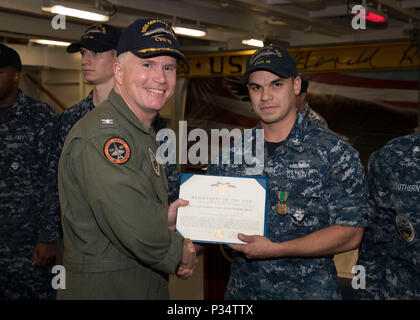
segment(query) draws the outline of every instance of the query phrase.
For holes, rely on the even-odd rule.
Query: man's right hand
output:
[[[184,241],[183,252],[182,260],[177,269],[177,276],[182,279],[185,280],[191,276],[192,276],[193,272],[195,268],[198,263],[198,260],[196,256],[196,250],[194,245],[190,239],[185,239]]]

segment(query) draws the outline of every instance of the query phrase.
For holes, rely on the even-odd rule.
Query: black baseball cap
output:
[[[259,70],[266,70],[274,73],[284,78],[288,78],[292,76],[297,76],[298,74],[295,62],[293,58],[286,49],[276,46],[269,46],[257,50],[255,53],[253,53],[247,61],[245,73],[241,76],[241,83],[245,85],[247,84],[249,76],[252,72]]]
[[[5,68],[3,67],[11,66],[15,67],[18,71],[22,71],[22,66],[20,57],[18,53],[13,49],[3,44],[0,44],[0,68]]]
[[[90,50],[96,52],[102,52],[111,50],[117,48],[117,46],[121,32],[120,30],[110,25],[106,24],[96,24],[87,28],[81,38],[79,42],[73,43],[67,47],[67,53],[72,53],[79,52],[82,46]]]
[[[179,50],[179,44],[175,33],[170,24],[162,20],[153,18],[147,18],[145,19],[138,19],[126,28],[123,32],[120,38],[117,49],[117,55],[129,51],[139,57],[144,58],[164,54],[171,55],[188,65],[188,61],[184,55]]]
[[[307,92],[308,86],[309,88],[309,83],[305,75],[301,73],[298,74],[301,79],[301,90],[299,94],[301,94]]]

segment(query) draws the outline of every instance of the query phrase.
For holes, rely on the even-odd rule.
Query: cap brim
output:
[[[134,51],[132,51],[132,53],[139,57],[143,58],[155,56],[160,55],[169,55],[173,56],[179,60],[180,60],[188,66],[189,66],[189,62],[187,58],[179,51],[174,49],[168,48],[148,48],[150,49],[145,49]]]
[[[69,45],[66,49],[67,53],[72,53],[79,52],[81,47],[80,44],[81,43],[73,43]]]
[[[297,76],[297,72],[296,74],[292,73],[288,74],[289,73],[280,73],[272,69],[275,69],[264,66],[256,66],[250,68],[242,75],[240,80],[242,85],[246,85],[248,83],[249,77],[250,74],[255,71],[263,70],[271,72],[283,78],[288,78],[293,76]]]
[[[71,53],[80,52],[80,51],[82,47],[86,48],[91,51],[96,52],[103,52],[115,49],[112,45],[105,45],[102,43],[97,43],[93,41],[88,41],[90,42],[82,42],[74,43],[70,45],[66,49],[68,53]]]

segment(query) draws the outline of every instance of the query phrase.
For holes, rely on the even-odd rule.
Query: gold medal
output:
[[[277,193],[279,202],[280,202],[277,206],[277,213],[283,215],[287,214],[288,210],[287,204],[286,203],[288,195],[288,192],[286,191],[278,191]]]
[[[277,213],[283,215],[287,214],[288,210],[288,208],[286,204],[285,203],[281,203],[277,205]]]

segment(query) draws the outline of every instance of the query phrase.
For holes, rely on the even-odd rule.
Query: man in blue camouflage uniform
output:
[[[306,77],[306,76],[301,73],[299,73],[299,77],[301,78],[301,89],[299,94],[296,98],[297,103],[297,107],[300,111],[309,121],[319,125],[325,128],[328,128],[327,122],[325,120],[321,115],[311,108],[310,108],[309,104],[307,100],[307,90],[309,86],[309,83]]]
[[[78,121],[87,113],[107,99],[108,95],[114,84],[113,64],[117,62],[116,53],[117,44],[121,34],[120,30],[108,24],[95,24],[86,29],[79,42],[73,43],[67,47],[67,53],[74,53],[78,52],[82,55],[81,64],[83,73],[86,80],[95,86],[86,98],[76,104],[65,111],[60,115],[60,140],[62,146],[66,137],[74,125]],[[169,187],[169,201],[172,202],[178,199],[179,189],[179,176],[177,164],[167,164],[165,168],[167,175]],[[157,132],[161,129],[166,128],[166,122],[158,113],[152,124],[153,129]]]
[[[115,27],[105,24],[96,24],[87,28],[84,33],[79,42],[73,43],[67,47],[67,53],[73,53],[80,52],[82,57],[81,60],[82,71],[86,80],[90,83],[94,85],[94,88],[85,99],[79,102],[62,113],[60,117],[60,138],[62,145],[69,132],[76,122],[95,107],[107,99],[108,95],[114,84],[113,64],[117,61],[116,54],[116,50],[121,31]]]
[[[59,207],[56,178],[58,157],[58,115],[46,104],[28,97],[19,88],[19,78],[22,67],[19,55],[10,47],[0,44],[0,182],[0,300],[9,299],[47,299],[54,298],[55,294],[51,284],[52,277],[51,268],[56,252],[56,244],[60,237]]]
[[[359,293],[362,299],[420,299],[420,149],[420,132],[391,140],[382,148],[371,155],[368,166],[369,200],[373,211],[370,226],[366,231],[361,247],[357,264],[365,267],[366,279],[366,289],[360,288]]]
[[[369,214],[369,208],[367,200],[367,188],[361,164],[356,151],[330,131],[308,121],[296,108],[296,96],[300,91],[300,78],[297,73],[295,62],[284,48],[270,46],[256,51],[248,61],[242,82],[247,85],[254,110],[261,120],[256,129],[264,129],[264,163],[258,171],[258,165],[232,164],[235,148],[231,148],[229,164],[223,164],[227,159],[219,158],[219,165],[209,165],[208,174],[237,176],[260,175],[268,177],[267,237],[239,234],[238,238],[246,244],[228,246],[237,252],[231,267],[231,272],[225,298],[232,299],[341,299],[333,258],[334,254],[358,248]],[[244,150],[243,154],[257,151],[256,139],[251,137],[253,150]],[[244,146],[250,146],[251,142],[244,141]]]

